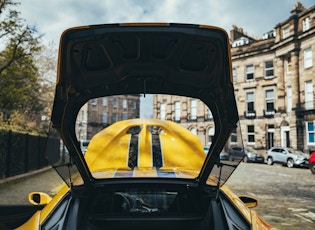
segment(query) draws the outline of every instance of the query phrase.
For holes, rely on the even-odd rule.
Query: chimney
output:
[[[296,2],[294,6],[292,11],[291,12],[292,15],[296,15],[300,13],[306,9],[300,2]]]
[[[237,39],[245,35],[244,34],[244,33],[242,28],[238,28],[237,26],[233,25],[232,24],[232,29],[230,31],[230,38],[231,42],[233,42]]]

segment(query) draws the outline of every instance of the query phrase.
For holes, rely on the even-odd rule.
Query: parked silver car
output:
[[[305,167],[309,167],[309,155],[302,152],[298,150],[291,148],[275,147],[273,147],[267,151],[267,157],[266,155],[268,165],[272,165],[275,163],[279,163],[285,165],[290,168],[294,167],[295,166]]]

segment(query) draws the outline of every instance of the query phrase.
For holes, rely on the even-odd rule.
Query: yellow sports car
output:
[[[219,28],[198,25],[157,23],[113,24],[88,26],[69,29],[62,34],[60,47],[58,75],[51,121],[54,129],[59,135],[68,151],[66,155],[60,153],[59,146],[56,148],[48,143],[47,156],[67,184],[55,197],[51,198],[46,194],[37,192],[30,194],[30,202],[38,204],[36,213],[17,229],[89,229],[93,230],[106,229],[149,229],[153,230],[170,229],[190,230],[209,229],[272,229],[252,208],[258,204],[256,199],[249,197],[237,197],[224,184],[238,165],[239,161],[220,160],[220,153],[228,143],[231,132],[238,133],[238,115],[232,82],[229,40],[225,31]],[[204,152],[203,145],[197,135],[180,125],[165,119],[123,117],[122,121],[117,121],[116,115],[130,108],[126,106],[120,109],[118,103],[106,113],[101,111],[102,107],[107,107],[111,103],[103,98],[118,98],[122,95],[131,95],[137,98],[147,94],[180,96],[200,100],[212,112],[215,130],[208,153]],[[83,136],[90,141],[86,153],[81,151],[79,140]],[[98,99],[104,99],[100,106]],[[112,119],[106,119],[110,112]]]

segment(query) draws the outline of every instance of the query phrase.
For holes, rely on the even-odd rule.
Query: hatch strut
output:
[[[73,186],[73,182],[71,174],[70,167],[72,166],[71,162],[70,164],[71,160],[70,158],[70,162],[68,163],[67,162],[68,175],[70,187],[71,189]],[[71,155],[70,157],[71,158]]]
[[[219,161],[218,165],[219,169],[219,176],[217,184],[217,189],[216,200],[218,200],[220,187],[221,177],[222,169],[224,164]]]
[[[217,190],[216,199],[218,199],[220,186],[221,181],[221,177],[223,166],[228,166],[236,168],[238,166],[236,165],[228,164],[220,162],[220,159],[219,162],[217,164],[218,168],[220,168],[219,173],[218,181],[217,186]]]
[[[73,164],[69,162],[67,163],[54,166],[53,167],[57,173],[62,177],[60,178],[63,178],[62,174],[61,176],[57,168],[66,166],[67,168],[69,181],[69,185],[67,182],[67,181],[64,180],[66,184],[68,184],[71,189],[73,185],[73,181],[71,176],[71,172],[70,168],[71,168]]]

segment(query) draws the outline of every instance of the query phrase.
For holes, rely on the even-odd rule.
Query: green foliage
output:
[[[1,118],[0,123],[0,127],[7,127],[19,130],[32,131],[39,131],[41,124],[41,119],[42,111],[45,109],[43,101],[41,98],[42,84],[38,69],[35,60],[35,55],[40,51],[41,47],[39,41],[40,37],[36,35],[36,30],[26,25],[24,20],[19,17],[19,12],[10,8],[20,4],[9,0],[0,0],[0,44],[2,44],[0,52],[0,112]]]

